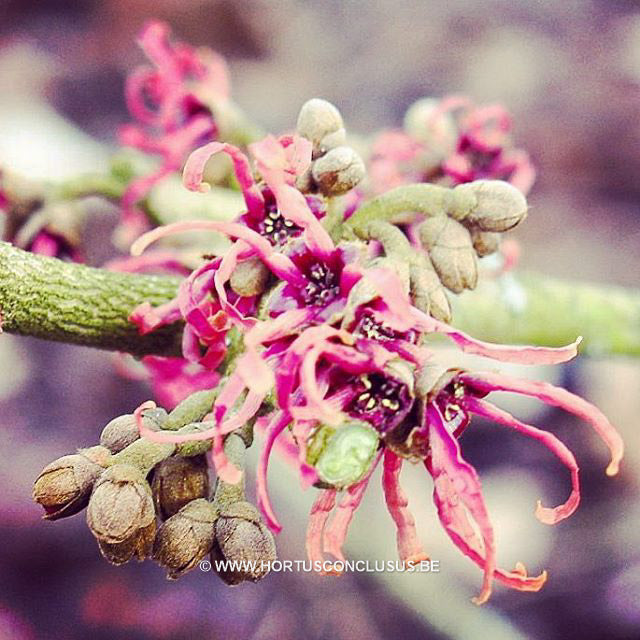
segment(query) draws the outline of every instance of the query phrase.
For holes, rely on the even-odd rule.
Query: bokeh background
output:
[[[540,175],[531,195],[532,214],[517,235],[523,246],[522,266],[554,275],[638,287],[640,259],[640,3],[629,0],[495,0],[310,2],[299,0],[0,0],[0,163],[38,177],[57,177],[104,166],[118,126],[128,120],[123,97],[124,76],[143,59],[133,39],[147,17],[165,19],[181,39],[215,48],[230,59],[234,98],[257,120],[275,132],[291,127],[301,103],[316,95],[338,104],[350,128],[362,133],[399,124],[406,107],[418,97],[465,93],[480,103],[501,101],[514,115],[516,143],[530,152]],[[433,638],[634,639],[640,637],[640,367],[634,359],[583,359],[558,371],[535,370],[532,375],[555,380],[598,404],[622,431],[629,451],[619,478],[605,479],[606,452],[584,425],[560,413],[522,402],[515,408],[523,417],[550,428],[573,447],[582,469],[583,503],[571,520],[549,529],[532,517],[536,498],[562,501],[568,489],[568,474],[537,444],[478,421],[465,435],[462,449],[481,474],[497,532],[500,562],[509,565],[521,558],[532,571],[549,568],[550,581],[540,594],[518,594],[498,587],[488,606],[477,608],[468,600],[479,588],[481,573],[454,549],[436,522],[428,478],[411,468],[405,480],[425,546],[443,567],[439,575],[357,574],[334,579],[299,573],[274,574],[262,583],[229,589],[213,575],[196,571],[174,584],[166,581],[161,570],[150,563],[114,568],[103,561],[81,517],[45,524],[30,497],[32,480],[47,462],[80,446],[93,445],[104,423],[148,398],[148,388],[116,376],[109,354],[4,335],[0,341],[0,640],[279,638]],[[375,479],[355,522],[346,548],[351,558],[394,559],[393,529]],[[305,518],[313,495],[291,493],[297,482],[284,465],[273,465],[275,500],[286,527],[278,542],[281,559],[302,559]],[[106,207],[97,216],[105,229],[115,217]],[[108,235],[96,233],[96,246]]]

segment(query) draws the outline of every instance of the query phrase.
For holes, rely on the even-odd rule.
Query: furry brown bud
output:
[[[151,489],[142,472],[136,467],[126,464],[115,464],[104,471],[96,483],[87,507],[87,523],[97,540],[111,544],[121,543],[130,538],[141,529],[148,527],[155,518],[155,513]]]
[[[207,463],[203,455],[189,458],[177,457],[170,457],[156,466],[153,476],[152,489],[157,514],[161,519],[165,520],[175,514],[184,506],[190,502],[199,498],[206,498],[209,494],[209,479]]]
[[[126,414],[117,417],[110,421],[104,428],[100,437],[100,444],[109,449],[113,454],[121,451],[140,437],[139,429],[137,425],[135,417],[131,414]]]
[[[308,100],[301,108],[298,117],[296,130],[299,135],[311,141],[314,149],[314,157],[330,149],[344,143],[345,133],[342,117],[338,109],[328,101],[317,98]]]
[[[500,233],[480,231],[476,229],[471,229],[471,236],[474,249],[479,257],[483,257],[496,252],[500,246]]]
[[[266,288],[266,284],[270,274],[268,269],[260,259],[256,257],[252,257],[238,264],[231,275],[230,284],[234,292],[241,296],[253,296],[262,294]]]
[[[119,543],[111,544],[98,540],[98,545],[101,553],[106,560],[115,565],[122,565],[127,563],[135,556],[140,563],[151,554],[156,533],[156,521],[154,520],[146,527],[140,529],[129,538]]]
[[[420,225],[419,234],[421,242],[428,251],[434,267],[443,285],[458,294],[465,288],[472,289],[476,286],[478,277],[477,260],[469,232],[458,222],[446,216],[435,216],[426,220]]]
[[[128,446],[140,438],[140,432],[135,418],[133,414],[124,414],[113,419],[104,427],[100,437],[100,444],[108,449],[114,454],[123,450]],[[154,409],[145,411],[143,415],[143,422],[148,428],[156,430],[160,429],[167,417],[167,412],[161,408]]]
[[[76,514],[87,506],[94,484],[104,470],[102,465],[106,464],[111,454],[105,447],[92,447],[71,455],[64,456],[54,461],[45,467],[36,480],[33,489],[33,499],[45,509],[44,519],[53,520]]]
[[[219,570],[218,574],[224,582],[230,585],[235,585],[245,581],[257,582],[268,574],[270,563],[276,560],[275,542],[273,536],[261,519],[260,515],[255,507],[247,502],[241,501],[230,504],[222,510],[215,526],[216,539],[211,552],[212,563],[225,560],[229,562],[243,563],[242,567],[223,571]]]
[[[215,507],[205,499],[197,499],[187,504],[174,515],[161,525],[155,540],[153,551],[154,559],[162,566],[166,568],[170,579],[176,579],[196,566],[209,552],[214,542],[217,512]]]
[[[103,447],[107,447],[111,453],[118,453],[140,438],[140,431],[134,415],[130,413],[127,413],[114,419],[105,426],[100,435],[100,443]],[[142,420],[147,428],[155,430],[161,429],[167,417],[167,412],[159,406],[154,409],[148,409],[144,412]]]
[[[317,186],[322,193],[329,196],[342,195],[354,187],[364,178],[366,171],[364,162],[357,152],[350,147],[340,146],[329,151],[323,156],[314,161],[312,168],[312,176]]]
[[[523,194],[515,187],[507,182],[495,180],[479,180],[457,186],[454,190],[457,196],[471,196],[473,203],[470,208],[459,212],[453,211],[452,215],[465,224],[475,226],[482,231],[503,232],[513,228],[525,218],[527,213],[527,203]]]

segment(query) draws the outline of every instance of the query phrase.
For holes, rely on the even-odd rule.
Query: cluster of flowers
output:
[[[443,526],[455,544],[484,570],[484,584],[476,602],[487,601],[494,578],[518,590],[539,590],[547,575],[528,576],[522,564],[510,571],[496,567],[494,537],[476,472],[462,457],[458,440],[473,414],[488,418],[542,441],[571,470],[572,490],[567,502],[554,508],[537,507],[538,519],[551,525],[572,514],[579,502],[578,467],[571,452],[551,434],[523,423],[483,398],[492,391],[503,390],[534,396],[549,404],[566,409],[589,422],[610,448],[612,458],[607,473],[616,474],[623,444],[608,420],[594,407],[569,392],[549,385],[493,374],[436,367],[428,342],[430,334],[445,334],[464,351],[507,362],[546,364],[563,363],[576,355],[578,342],[563,348],[519,347],[487,344],[462,333],[415,306],[414,299],[426,297],[418,278],[411,281],[409,261],[392,248],[393,242],[407,241],[413,227],[433,221],[463,220],[477,229],[496,231],[511,227],[524,217],[527,206],[521,193],[507,182],[479,180],[453,188],[422,184],[417,212],[407,204],[395,205],[399,192],[364,205],[345,221],[334,221],[314,177],[317,161],[331,151],[321,143],[343,128],[333,106],[315,99],[302,106],[295,135],[269,137],[248,146],[259,178],[255,181],[249,159],[236,147],[215,141],[193,152],[185,165],[184,184],[192,190],[207,189],[202,180],[206,161],[217,152],[230,155],[248,208],[236,222],[192,221],[160,227],[140,237],[131,248],[135,256],[167,234],[196,229],[216,230],[234,241],[228,252],[207,262],[183,281],[177,299],[159,309],[142,304],[131,316],[143,332],[182,319],[185,323],[183,355],[212,369],[224,362],[231,343],[242,343],[220,388],[204,432],[176,436],[145,428],[141,416],[146,404],[138,410],[141,432],[151,440],[176,442],[212,438],[212,462],[219,477],[230,484],[240,481],[241,473],[224,455],[224,437],[270,408],[255,424],[266,433],[256,481],[259,506],[273,531],[281,529],[267,492],[267,465],[276,441],[299,468],[303,484],[317,486],[322,490],[312,509],[307,536],[309,560],[323,560],[325,551],[342,560],[342,543],[374,469],[381,462],[387,507],[397,526],[397,541],[400,558],[410,563],[425,558],[398,478],[404,460],[421,461],[434,479],[434,499]],[[332,167],[334,185],[343,183],[342,172],[352,170],[350,164]],[[446,261],[441,262],[440,281],[447,283]],[[420,247],[428,255],[428,242]]]
[[[404,460],[423,464],[434,481],[434,501],[442,524],[454,544],[485,572],[477,603],[488,600],[494,579],[518,590],[536,591],[545,583],[546,573],[530,577],[520,563],[512,571],[497,567],[494,537],[477,473],[462,455],[458,439],[476,414],[543,442],[571,472],[572,490],[566,502],[554,508],[537,505],[536,516],[551,525],[574,513],[580,499],[578,467],[572,453],[554,435],[524,423],[484,398],[494,390],[529,395],[573,413],[590,423],[611,451],[607,474],[616,474],[623,451],[621,439],[602,413],[581,398],[550,384],[437,366],[430,336],[443,333],[464,351],[500,361],[533,364],[559,364],[576,356],[578,342],[561,348],[495,345],[476,340],[449,325],[450,311],[444,288],[456,293],[476,286],[478,257],[497,251],[499,235],[517,225],[527,213],[525,195],[535,175],[525,153],[510,146],[508,116],[500,107],[476,108],[462,98],[417,103],[407,117],[407,132],[387,132],[375,142],[365,183],[365,163],[347,143],[341,115],[333,105],[314,98],[301,108],[295,133],[276,137],[270,135],[246,145],[249,155],[221,134],[220,115],[211,105],[228,104],[228,88],[223,63],[212,55],[169,44],[167,28],[154,22],[145,29],[140,41],[156,68],[136,72],[127,83],[128,104],[140,124],[123,129],[121,141],[161,157],[161,168],[129,185],[122,202],[127,228],[133,232],[142,228],[136,205],[159,179],[179,169],[193,147],[183,170],[184,186],[193,191],[206,191],[206,162],[217,153],[229,156],[247,208],[235,221],[184,221],[150,230],[132,243],[132,254],[139,257],[150,244],[181,231],[210,230],[226,236],[232,244],[222,255],[209,256],[183,279],[176,298],[157,309],[143,303],[130,316],[142,334],[179,321],[184,323],[181,361],[153,361],[156,374],[191,391],[216,384],[215,401],[196,433],[172,433],[150,427],[143,417],[154,403],[144,403],[135,413],[142,440],[171,445],[210,440],[212,464],[220,481],[234,487],[243,475],[227,454],[225,443],[233,432],[251,423],[266,436],[257,473],[258,504],[270,529],[281,529],[267,491],[267,470],[272,449],[277,446],[299,469],[303,485],[321,489],[308,521],[307,548],[310,561],[323,560],[325,552],[343,560],[342,544],[374,470],[380,464],[387,507],[396,525],[398,554],[407,563],[426,558],[399,479]],[[194,379],[187,376],[187,366],[197,367]]]
[[[137,122],[121,127],[119,134],[120,144],[160,157],[160,164],[156,169],[131,181],[121,199],[122,215],[120,233],[126,243],[148,227],[147,217],[137,206],[148,194],[153,186],[172,173],[181,169],[188,154],[196,147],[219,136],[222,114],[229,103],[230,92],[228,74],[224,59],[209,49],[195,49],[184,43],[173,44],[170,40],[170,30],[166,24],[154,21],[147,24],[139,36],[138,43],[151,63],[151,67],[141,66],[128,76],[125,91],[127,106]]]

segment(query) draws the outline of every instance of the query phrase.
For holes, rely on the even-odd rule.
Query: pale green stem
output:
[[[469,194],[442,186],[428,183],[416,183],[397,187],[365,202],[343,225],[344,236],[357,235],[372,221],[381,221],[393,223],[407,223],[423,216],[433,216],[467,210],[473,205],[473,199]]]

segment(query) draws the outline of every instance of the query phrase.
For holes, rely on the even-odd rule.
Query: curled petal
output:
[[[218,142],[211,142],[191,153],[185,165],[183,175],[183,182],[186,188],[192,191],[206,192],[211,187],[202,181],[206,163],[213,155],[222,152],[228,155],[233,162],[235,173],[239,183],[250,215],[256,218],[262,218],[264,214],[264,199],[253,178],[248,158],[236,147],[230,144]]]
[[[260,456],[256,474],[256,491],[258,504],[265,518],[266,523],[272,531],[278,532],[282,529],[274,511],[269,496],[267,486],[267,473],[269,460],[274,443],[278,437],[288,425],[292,419],[287,412],[276,412],[266,428],[265,441]]]
[[[157,272],[159,271],[179,274],[185,276],[189,275],[190,271],[176,253],[169,251],[158,251],[149,253],[144,256],[116,258],[109,261],[103,265],[103,268],[113,271],[132,273]]]
[[[588,422],[609,448],[611,455],[611,459],[606,471],[607,475],[612,476],[617,474],[624,451],[624,445],[621,437],[603,413],[593,405],[580,397],[568,391],[545,382],[514,378],[496,373],[483,372],[474,374],[464,373],[460,375],[460,380],[471,387],[487,393],[494,391],[508,391],[534,397],[549,405],[561,408]]]
[[[330,553],[338,560],[343,561],[345,560],[342,550],[342,547],[346,538],[351,521],[363,498],[373,470],[377,465],[382,454],[380,452],[368,473],[360,482],[348,488],[344,496],[338,505],[328,527],[325,528],[323,548],[325,552]]]
[[[150,125],[155,125],[158,119],[157,113],[147,107],[145,100],[145,92],[147,88],[154,80],[157,72],[149,68],[142,67],[135,70],[128,75],[125,85],[125,101],[130,112],[136,119],[145,124]]]
[[[328,489],[322,491],[314,503],[311,509],[306,536],[306,545],[307,555],[313,566],[315,563],[322,564],[324,560],[323,549],[323,535],[327,521],[336,501],[336,489]],[[322,569],[319,573],[326,573]]]
[[[418,563],[428,559],[418,538],[414,518],[408,508],[408,500],[399,482],[399,478],[403,460],[389,449],[384,452],[382,485],[388,510],[396,526],[397,532],[397,545],[399,558],[406,563]]]
[[[214,403],[212,412],[214,419],[217,424],[221,424],[226,415],[240,397],[245,390],[246,386],[241,376],[235,371],[227,381]]]
[[[284,313],[273,320],[258,322],[245,334],[244,343],[246,351],[238,361],[236,371],[243,379],[251,390],[269,392],[275,381],[273,372],[257,349],[266,343],[283,338],[294,332],[297,327],[308,319],[310,312],[305,309],[294,309]]]
[[[292,394],[299,371],[300,366],[307,351],[330,337],[346,335],[346,332],[342,332],[325,325],[309,328],[300,335],[289,347],[278,371],[277,384],[277,399],[280,406],[285,406],[290,395]]]
[[[539,441],[554,453],[570,471],[571,475],[572,489],[570,496],[564,503],[554,508],[543,507],[539,500],[536,509],[536,516],[541,522],[552,525],[570,516],[577,508],[580,502],[579,469],[575,458],[570,450],[557,438],[552,434],[519,421],[509,413],[484,400],[467,396],[464,401],[464,407],[469,411],[484,418],[502,424]]]
[[[249,391],[242,405],[236,414],[224,421],[220,426],[219,434],[227,434],[241,427],[252,418],[253,418],[260,408],[264,400],[265,395]]]
[[[243,314],[233,305],[228,300],[225,287],[226,283],[230,280],[232,274],[237,264],[238,258],[248,246],[242,241],[237,241],[224,255],[216,272],[214,278],[214,282],[218,300],[223,311],[231,317],[241,329],[247,329],[251,327],[255,324],[255,320],[251,318],[245,318]]]
[[[342,413],[334,408],[333,405],[325,400],[323,392],[318,382],[316,369],[319,357],[322,353],[322,347],[311,349],[305,356],[300,369],[300,385],[307,402],[306,407],[312,410],[312,414],[316,420],[332,425],[338,425],[342,420]]]
[[[196,220],[175,223],[156,228],[140,236],[131,246],[131,254],[138,257],[152,243],[162,238],[177,232],[200,230],[213,230],[245,241],[277,276],[295,286],[303,286],[307,284],[307,280],[291,260],[283,254],[276,252],[268,241],[257,233],[242,224],[226,222],[201,220]]]
[[[545,365],[562,363],[572,359],[577,355],[577,348],[582,340],[580,336],[574,343],[561,347],[549,347],[506,345],[494,344],[475,339],[465,333],[431,317],[412,307],[412,311],[417,325],[423,331],[429,333],[442,333],[451,339],[465,352],[490,358],[496,360],[521,364],[530,364]]]
[[[143,419],[143,412],[149,410],[154,410],[157,406],[154,401],[146,401],[140,405],[135,409],[133,414],[141,437],[144,437],[153,441],[162,443],[173,442],[170,440],[166,440],[161,438],[162,433],[153,430],[146,426]]]
[[[444,419],[435,403],[430,403],[427,408],[431,457],[427,462],[428,468],[434,479],[434,499],[440,520],[448,535],[461,551],[476,562],[484,571],[484,576],[482,590],[475,600],[476,604],[481,604],[487,601],[491,593],[496,563],[495,548],[493,531],[482,494],[480,481],[474,468],[462,458],[458,442],[446,428]],[[469,518],[478,526],[476,530]]]

